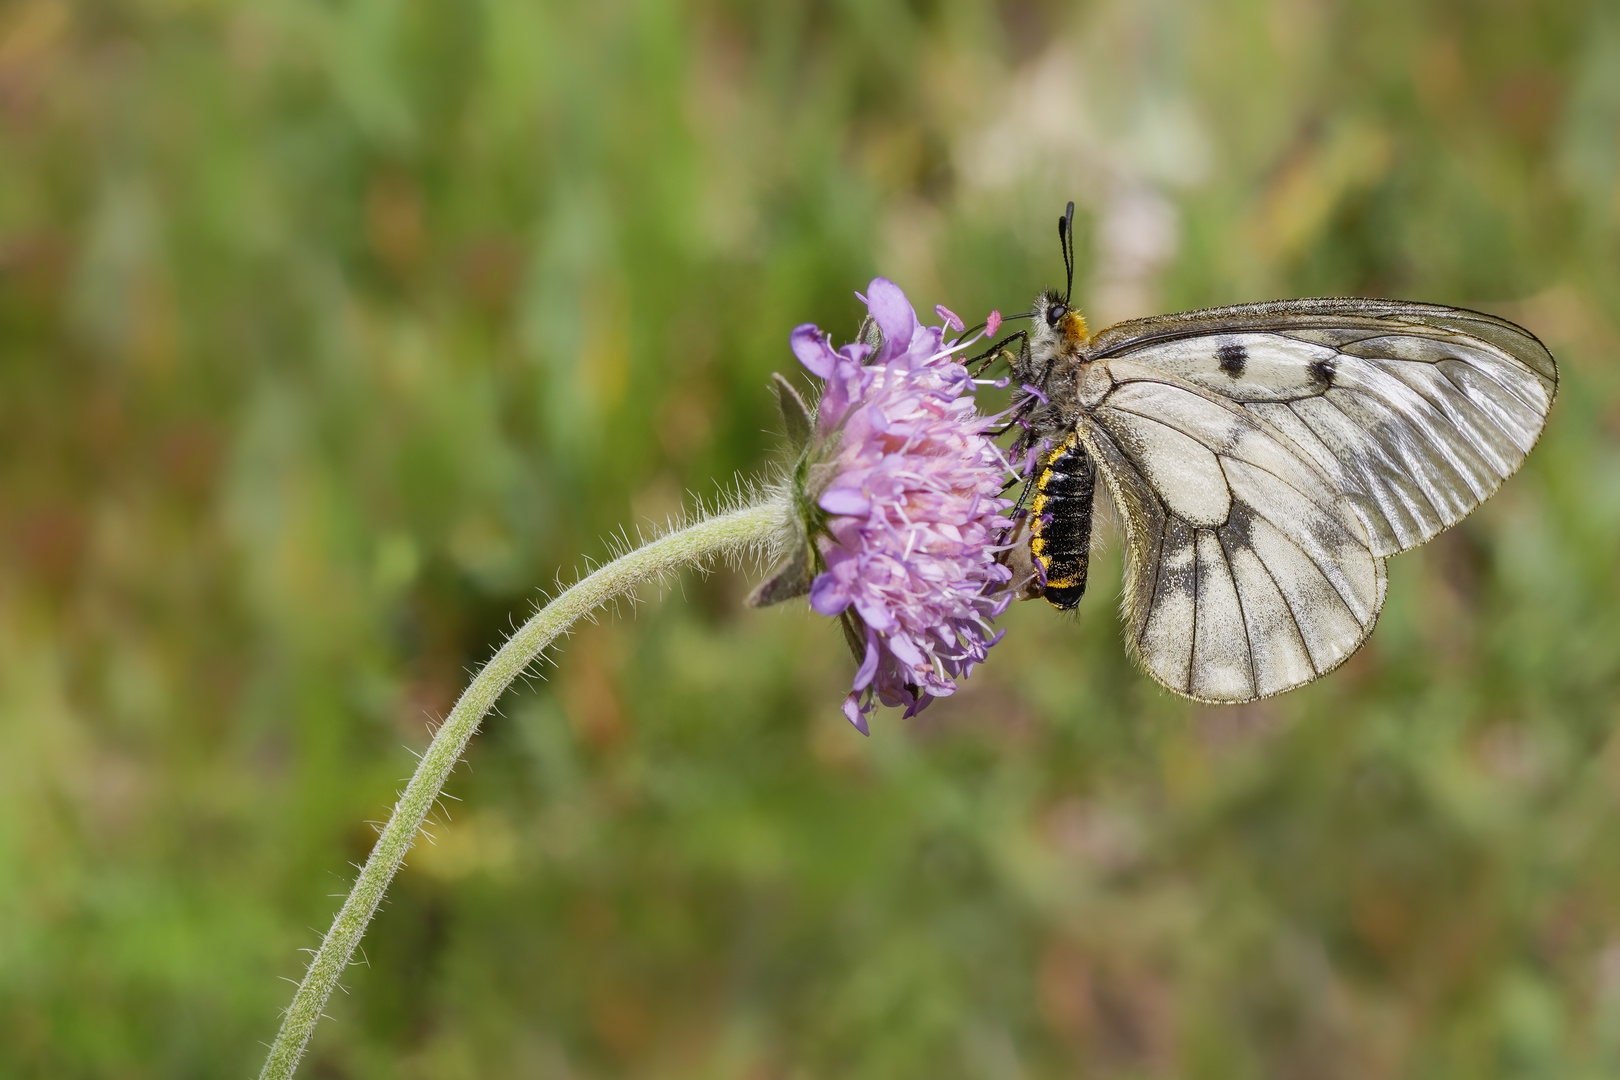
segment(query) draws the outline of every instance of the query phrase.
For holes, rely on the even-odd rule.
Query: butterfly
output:
[[[1541,434],[1557,390],[1558,370],[1549,350],[1529,331],[1492,315],[1433,304],[1354,298],[1278,300],[1131,320],[1093,334],[1069,302],[1074,264],[1071,202],[1058,224],[1069,284],[1041,292],[1028,316],[1031,325],[991,351],[1010,360],[1018,436],[1011,451],[1031,463],[1021,533],[1010,560],[1026,577],[1025,591],[1066,610],[1078,605],[1085,588],[1098,477],[1122,520],[1127,541],[1123,608],[1128,650],[1154,679],[1177,694],[1206,703],[1241,703],[1281,693],[1326,675],[1359,649],[1373,629],[1386,594],[1385,558],[1426,542],[1473,510],[1519,467]]]

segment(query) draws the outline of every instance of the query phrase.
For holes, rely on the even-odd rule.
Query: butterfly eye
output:
[[[1046,319],[1050,327],[1056,327],[1068,310],[1065,304],[1058,303],[1050,306],[1046,313]]]

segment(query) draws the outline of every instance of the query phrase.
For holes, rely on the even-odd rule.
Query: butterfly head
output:
[[[1089,338],[1089,328],[1086,320],[1080,312],[1070,307],[1062,292],[1056,289],[1049,289],[1039,294],[1031,310],[1027,352],[1030,369],[1026,374],[1039,375],[1050,369],[1054,361],[1061,357],[1079,355]]]
[[[1034,314],[1052,336],[1061,342],[1061,347],[1067,351],[1083,346],[1089,338],[1088,322],[1080,312],[1070,307],[1066,299],[1059,297],[1055,290],[1049,290],[1038,298]]]

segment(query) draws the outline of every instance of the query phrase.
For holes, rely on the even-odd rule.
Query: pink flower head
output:
[[[791,345],[804,366],[825,380],[813,441],[826,447],[826,479],[811,496],[825,520],[812,531],[825,568],[810,585],[810,605],[821,614],[843,618],[855,644],[864,642],[864,656],[842,711],[863,735],[875,700],[916,714],[934,698],[950,695],[1000,637],[989,622],[1004,611],[1012,596],[1002,589],[1012,573],[996,560],[999,535],[1012,524],[1002,513],[1012,505],[999,494],[1010,474],[1002,454],[984,433],[994,421],[976,413],[972,379],[952,355],[968,343],[944,340],[944,328],[921,326],[906,295],[889,280],[877,278],[863,298],[882,337],[879,345],[850,344],[835,350],[813,325],[793,330]],[[936,309],[948,327],[960,332],[961,320],[945,309]]]

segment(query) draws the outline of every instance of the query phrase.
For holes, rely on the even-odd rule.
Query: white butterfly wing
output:
[[[1151,674],[1170,689],[1205,702],[1240,702],[1281,692],[1323,675],[1356,651],[1374,625],[1386,589],[1382,557],[1422,543],[1472,510],[1517,468],[1541,432],[1556,389],[1556,365],[1535,337],[1505,321],[1455,309],[1381,301],[1312,300],[1253,305],[1138,321],[1105,330],[1086,350],[1111,376],[1106,392],[1084,401],[1080,427],[1127,522],[1129,552],[1125,602],[1130,646]]]
[[[1386,590],[1382,561],[1371,552],[1365,528],[1311,457],[1238,407],[1176,380],[1140,379],[1119,384],[1082,420],[1081,431],[1127,524],[1129,551],[1125,597],[1130,648],[1155,678],[1180,694],[1207,702],[1241,702],[1291,689],[1326,673],[1353,653],[1373,627]]]

